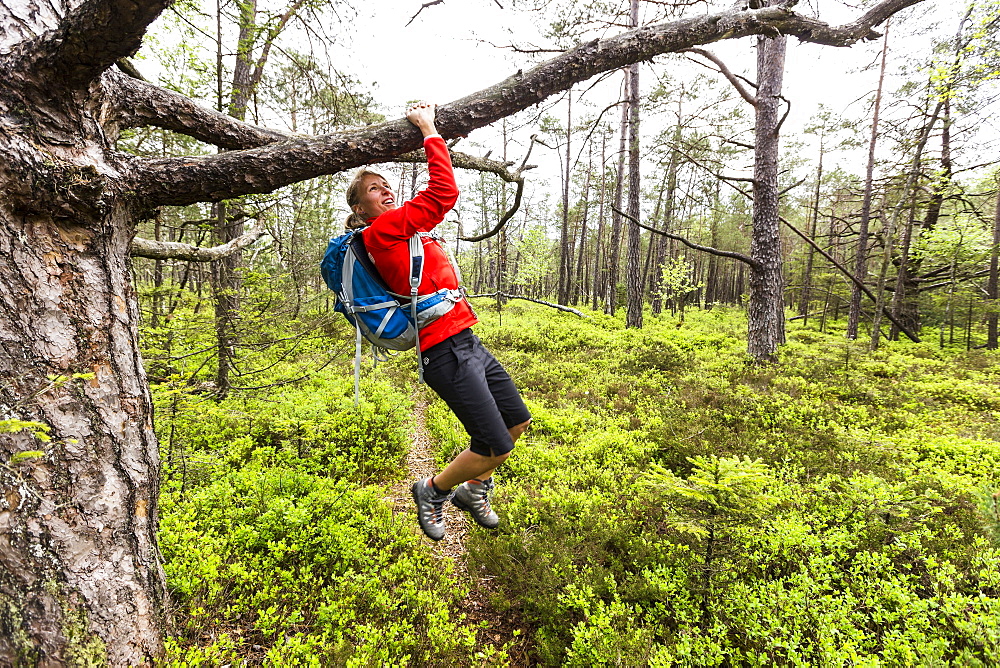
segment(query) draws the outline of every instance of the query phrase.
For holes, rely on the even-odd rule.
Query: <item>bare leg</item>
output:
[[[477,454],[468,449],[462,452],[439,474],[433,477],[433,481],[436,487],[443,490],[449,489],[468,480],[475,479],[485,480],[492,476],[494,470],[509,456],[509,452],[499,456],[489,457]],[[530,420],[507,429],[514,444],[530,424]]]

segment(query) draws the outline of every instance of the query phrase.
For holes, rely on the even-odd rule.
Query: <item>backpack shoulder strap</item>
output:
[[[420,233],[416,233],[409,239],[408,244],[410,260],[410,305],[415,335],[415,348],[418,364],[418,383],[424,383],[423,358],[420,345],[420,330],[418,318],[418,294],[424,266],[424,254],[422,238]]]

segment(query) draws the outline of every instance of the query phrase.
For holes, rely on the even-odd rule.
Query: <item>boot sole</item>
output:
[[[460,501],[457,496],[452,499],[453,505],[465,512],[469,513],[476,523],[480,526],[487,529],[494,529],[498,527],[499,522],[492,525],[482,522],[473,511],[472,509],[464,505],[464,503]]]

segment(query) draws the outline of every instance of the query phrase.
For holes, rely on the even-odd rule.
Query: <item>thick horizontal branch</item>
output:
[[[676,240],[693,249],[721,257],[725,257],[738,260],[745,263],[754,268],[760,268],[760,263],[752,257],[733,251],[726,251],[698,244],[690,241],[682,236],[647,226],[643,224],[630,215],[613,206],[612,210],[616,213],[624,217],[641,228],[654,233]]]
[[[200,106],[186,96],[118,72],[109,72],[105,79],[105,85],[112,89],[111,93],[119,99],[124,127],[138,127],[153,126],[179,133],[218,147],[228,149],[244,149],[262,146],[290,138],[288,134],[247,124],[223,113]]]
[[[24,71],[42,76],[48,85],[56,89],[64,87],[76,90],[84,89],[122,58],[133,55],[138,49],[146,29],[169,4],[169,0],[84,0],[64,16],[55,30],[46,31],[33,40],[17,45],[18,62],[15,66]]]
[[[520,71],[499,84],[438,108],[436,127],[447,138],[458,137],[531,106],[560,91],[600,73],[650,59],[659,54],[674,52],[715,41],[776,32],[819,44],[845,46],[877,36],[871,28],[892,13],[923,0],[887,0],[849,26],[835,28],[782,7],[723,12],[638,28],[614,37],[591,41],[524,72]],[[202,201],[213,201],[254,193],[265,193],[295,182],[375,162],[384,162],[421,147],[421,133],[403,118],[376,125],[313,138],[291,138],[262,147],[201,157],[135,160],[130,190],[148,203],[182,205]],[[885,6],[893,11],[876,11]]]
[[[137,237],[133,239],[130,255],[134,257],[140,257],[159,260],[166,260],[170,259],[200,262],[210,262],[226,258],[240,251],[249,246],[267,233],[264,229],[259,229],[248,232],[225,244],[208,248],[177,242],[156,241]]]

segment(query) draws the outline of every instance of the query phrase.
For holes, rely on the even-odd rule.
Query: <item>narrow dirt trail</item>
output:
[[[431,476],[436,473],[433,450],[433,443],[426,425],[426,412],[429,401],[418,390],[414,400],[413,425],[411,432],[412,444],[406,460],[408,474],[405,479],[390,488],[395,513],[412,514],[414,526],[418,526],[410,489],[413,481]],[[448,559],[452,561],[456,578],[460,580],[467,579],[465,542],[469,532],[471,518],[448,502],[445,507],[447,533],[441,541],[429,541],[438,559]]]
[[[438,561],[450,563],[456,586],[466,589],[467,593],[462,600],[462,610],[471,624],[486,623],[478,634],[481,645],[499,648],[515,638],[514,629],[521,629],[520,637],[509,650],[509,666],[516,668],[529,665],[524,647],[528,637],[517,620],[496,610],[489,602],[491,579],[468,572],[466,541],[475,523],[468,515],[449,503],[445,507],[447,530],[445,537],[437,542],[426,539]],[[418,388],[413,397],[414,405],[411,435],[412,443],[406,462],[408,477],[390,488],[394,512],[409,515],[416,528],[417,520],[410,489],[412,482],[437,473],[433,448],[434,444],[426,424],[426,413],[429,401]]]

